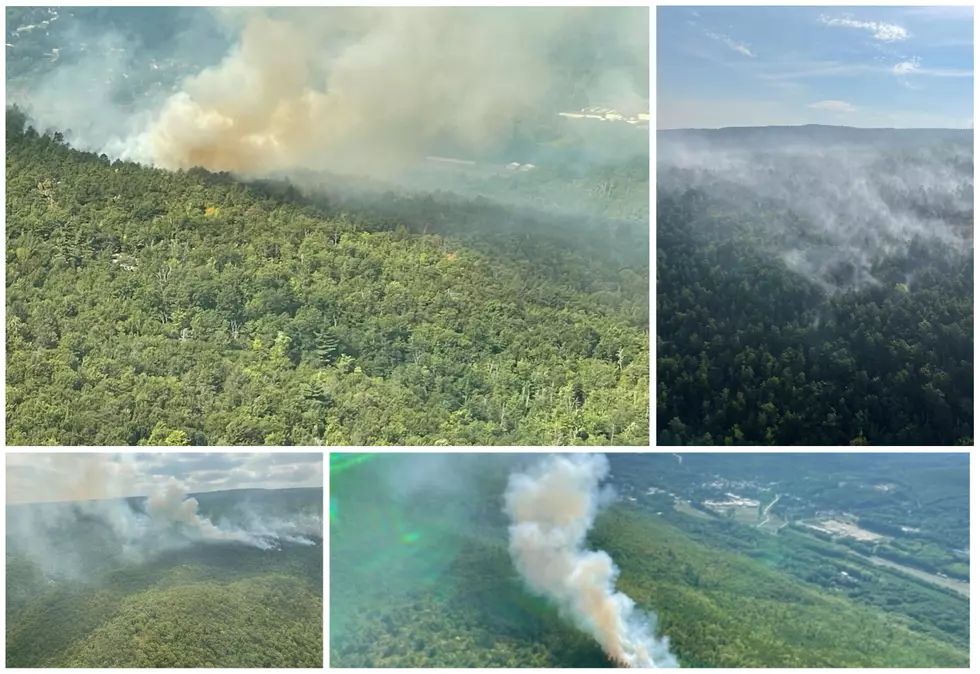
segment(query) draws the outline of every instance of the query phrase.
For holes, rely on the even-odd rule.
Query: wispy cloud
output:
[[[836,100],[825,100],[809,104],[807,107],[820,110],[842,113],[851,113],[856,112],[856,108],[847,102]]]
[[[906,75],[916,71],[920,68],[921,60],[917,57],[913,57],[911,60],[900,62],[893,67],[893,73],[897,75]]]
[[[842,18],[833,18],[821,15],[818,20],[827,26],[852,28],[870,31],[874,39],[886,42],[904,41],[910,37],[909,31],[903,27],[896,24],[862,21],[858,21],[848,17]]]
[[[759,74],[760,78],[766,80],[788,80],[836,76],[841,77],[853,77],[873,73],[890,74],[898,76],[948,77],[967,78],[974,76],[972,70],[949,68],[933,68],[923,67],[919,57],[911,57],[892,66],[864,63],[852,63],[829,61],[800,64],[794,70]]]
[[[722,42],[732,50],[749,57],[755,57],[755,55],[746,44],[737,41],[726,35],[715,33],[711,31],[706,31],[705,35],[710,38]]]
[[[973,70],[968,70],[948,68],[923,68],[919,67],[914,70],[914,74],[918,75],[938,77],[953,77],[958,78],[969,77],[973,78]]]
[[[778,72],[759,75],[764,79],[778,80],[787,79],[799,79],[817,77],[840,76],[855,76],[879,70],[883,71],[887,69],[868,64],[854,63],[845,63],[833,61],[816,62],[799,64],[796,69],[786,72]]]

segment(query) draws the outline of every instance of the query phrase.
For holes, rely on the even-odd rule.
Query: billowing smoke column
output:
[[[642,612],[628,596],[614,589],[619,570],[606,552],[586,550],[586,536],[608,491],[599,488],[609,469],[608,461],[603,455],[567,455],[547,457],[527,471],[511,475],[505,495],[505,511],[511,519],[509,548],[513,562],[530,589],[556,603],[560,611],[580,628],[593,636],[612,660],[630,667],[675,667],[679,664],[669,649],[668,639],[655,637],[655,616]]]
[[[183,90],[168,100],[150,129],[138,139],[138,151],[163,168],[187,168],[198,165],[211,169],[247,172],[358,162],[368,156],[373,163],[399,159],[398,154],[415,150],[414,144],[428,142],[445,126],[458,138],[478,146],[508,129],[512,113],[531,103],[545,89],[540,54],[534,53],[552,26],[533,20],[524,26],[502,23],[489,11],[477,22],[471,10],[426,8],[333,12],[295,11],[275,18],[256,12],[248,18],[237,47],[221,64],[185,81]],[[337,20],[361,34],[356,42],[348,43],[337,29]]]
[[[250,542],[247,536],[238,532],[222,531],[206,518],[201,518],[197,512],[199,502],[194,498],[184,498],[185,488],[172,476],[165,486],[151,495],[147,503],[147,509],[152,521],[165,526],[176,525],[185,527],[190,537],[202,540],[237,541],[246,543]]]
[[[170,95],[137,91],[134,104],[119,106],[104,83],[108,72],[124,72],[128,88],[151,77],[139,69],[129,74],[129,56],[142,60],[140,50],[123,36],[80,27],[73,41],[101,45],[76,62],[60,65],[40,83],[30,82],[20,102],[30,111],[34,125],[63,131],[73,146],[168,169],[199,167],[251,176],[305,169],[380,175],[394,173],[446,143],[466,154],[501,147],[511,141],[517,120],[530,124],[537,115],[558,113],[554,88],[574,86],[581,100],[625,110],[646,104],[637,78],[648,60],[648,25],[646,8],[425,7],[405,8],[331,7],[215,9],[202,23],[217,22],[231,46],[220,63],[194,46],[194,27],[176,43],[172,56],[183,75]],[[589,73],[573,85],[566,80],[585,66]],[[606,54],[609,63],[598,64],[589,51]]]
[[[181,90],[167,101],[147,132],[126,140],[125,149],[131,156],[171,169],[201,166],[214,170],[252,173],[295,168],[341,168],[377,172],[423,152],[437,138],[450,137],[461,147],[476,151],[510,136],[514,118],[543,104],[556,69],[549,56],[557,40],[575,39],[576,29],[587,28],[590,14],[581,10],[529,8],[319,8],[270,12],[253,10],[238,16],[245,20],[237,46],[222,63],[186,80]]]

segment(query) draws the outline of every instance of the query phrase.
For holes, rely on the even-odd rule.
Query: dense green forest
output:
[[[973,281],[972,240],[972,135],[968,147],[960,136],[940,138],[924,148],[877,149],[864,177],[833,177],[838,165],[822,162],[816,149],[804,157],[716,152],[719,166],[738,161],[757,161],[757,172],[748,178],[706,168],[682,156],[693,168],[666,163],[657,170],[657,438],[660,445],[971,445],[973,436]],[[849,194],[841,179],[869,192],[834,201],[833,194]],[[921,173],[944,176],[924,186],[913,181]]]
[[[263,550],[239,544],[196,543],[152,555],[137,565],[107,556],[105,540],[91,534],[99,528],[91,516],[73,519],[70,535],[61,532],[55,548],[73,571],[69,574],[49,572],[49,560],[36,558],[40,539],[52,533],[39,527],[31,540],[12,540],[8,525],[6,573],[6,666],[15,667],[323,667],[322,540],[312,546],[284,543],[279,550]],[[255,508],[260,503],[279,513],[323,510],[321,488],[264,492],[225,492],[196,495],[214,514],[248,502]],[[8,506],[7,518],[23,516],[23,509],[43,507],[39,505]]]
[[[640,160],[594,169],[575,178],[599,203],[590,216],[547,213],[489,200],[428,193],[331,194],[327,186],[310,193],[283,182],[244,183],[202,170],[164,172],[68,148],[59,134],[39,135],[17,110],[7,110],[7,350],[6,441],[12,445],[282,444],[647,444],[649,436],[648,307],[648,223],[642,218],[649,182],[647,167]],[[516,192],[513,179],[496,178],[489,190]],[[531,193],[547,192],[548,173],[534,181]],[[563,184],[568,179],[556,170],[550,179]]]
[[[510,560],[501,498],[509,471],[535,457],[429,455],[331,458],[331,666],[340,667],[611,667],[598,645],[560,617],[551,605],[526,591]],[[742,544],[728,543],[720,531],[742,525],[720,520],[717,527],[691,515],[676,515],[694,522],[692,529],[639,503],[622,500],[600,515],[589,543],[608,552],[622,571],[616,587],[658,616],[658,631],[666,634],[683,667],[968,667],[968,603],[957,595],[917,586],[905,577],[872,570],[806,545],[809,539],[757,534],[728,533]],[[837,577],[844,568],[862,569],[861,594],[821,580],[829,565]],[[617,462],[611,455],[614,488],[626,487],[619,476],[638,467]]]

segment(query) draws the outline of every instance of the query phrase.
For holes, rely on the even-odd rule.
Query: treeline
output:
[[[7,443],[36,445],[243,444],[639,445],[649,442],[648,273],[636,227],[625,223],[596,229],[591,222],[505,209],[491,204],[413,195],[375,200],[373,210],[352,212],[283,184],[248,185],[200,170],[170,173],[68,149],[58,135],[39,135],[17,110],[7,110]]]

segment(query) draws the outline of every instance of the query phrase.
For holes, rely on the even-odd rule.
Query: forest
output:
[[[388,190],[380,196],[307,191],[280,180],[244,182],[202,170],[167,172],[68,148],[60,134],[39,135],[18,110],[7,110],[7,445],[150,445],[647,444],[649,436],[648,221],[641,219],[649,183],[648,167],[639,161],[601,168],[577,178],[618,215],[570,215],[502,205],[490,199]]]
[[[973,445],[973,160],[971,131],[870,131],[824,127],[770,128],[661,134],[658,151],[657,228],[657,437],[659,445]]]
[[[509,471],[537,459],[532,456],[452,455],[337,455],[331,458],[331,666],[344,667],[612,667],[599,646],[524,587],[509,558],[502,495]],[[691,515],[662,513],[622,497],[602,511],[589,537],[589,547],[607,551],[622,572],[615,586],[657,617],[658,632],[665,634],[683,667],[968,667],[968,602],[957,595],[917,585],[905,578],[806,548],[805,541],[757,532],[727,534],[742,544],[727,543],[723,531],[750,528],[721,518],[716,525]],[[629,485],[622,476],[650,470],[643,455],[610,455],[612,485],[621,497]],[[860,587],[846,589],[820,581],[829,566],[839,578],[841,569],[861,569]]]
[[[128,550],[107,536],[104,522],[93,515],[99,511],[79,503],[55,504],[68,509],[69,517],[54,518],[51,504],[8,505],[6,588],[6,666],[11,667],[131,667],[323,667],[323,541],[311,546],[284,542],[278,549],[264,550],[238,543],[197,542],[144,555],[138,563],[117,552]],[[243,490],[197,494],[203,512],[214,518],[230,517],[244,505],[268,515],[322,514],[322,489]],[[31,516],[34,522],[59,522],[59,529],[35,528],[30,538],[12,538],[11,519]],[[39,555],[41,550],[57,550],[58,560]],[[130,499],[130,506],[137,510],[144,499]],[[58,531],[57,538],[45,543],[39,540]]]

